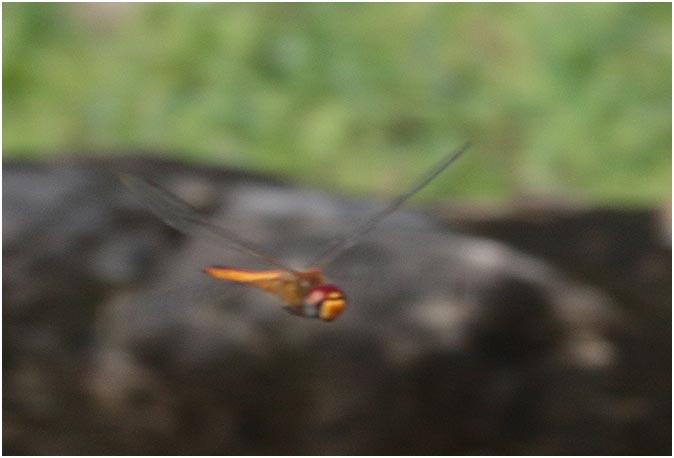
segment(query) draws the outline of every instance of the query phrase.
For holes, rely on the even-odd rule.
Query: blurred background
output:
[[[665,454],[671,452],[671,189],[672,110],[671,4],[31,4],[3,4],[3,452],[16,454],[383,453],[506,453]],[[233,230],[249,235],[279,257],[301,265],[331,239],[402,191],[448,151],[468,140],[474,143],[469,153],[358,249],[348,251],[330,275],[348,286],[353,310],[328,328],[281,314],[266,296],[225,286],[219,307],[209,308],[213,294],[186,295],[205,262],[251,267],[249,260],[214,251],[161,225],[117,183],[117,171],[148,176]]]
[[[189,161],[267,172],[288,177],[302,184],[359,195],[396,192],[398,181],[413,179],[428,160],[467,138],[477,145],[463,163],[460,174],[428,191],[427,196],[496,200],[507,200],[522,194],[562,195],[589,201],[622,204],[667,202],[671,189],[671,14],[670,5],[493,5],[489,4],[419,5],[147,5],[102,3],[75,5],[8,5],[4,7],[3,74],[3,145],[6,160],[70,153],[101,155],[144,148]]]

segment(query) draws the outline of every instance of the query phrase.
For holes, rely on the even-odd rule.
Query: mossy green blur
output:
[[[475,146],[447,179],[436,182],[418,197],[425,199],[460,198],[502,200],[521,195],[550,195],[617,204],[662,203],[671,197],[671,4],[13,4],[3,4],[3,149],[6,159],[48,154],[154,150],[179,158],[278,174],[308,185],[354,194],[395,195],[444,153],[469,139]]]

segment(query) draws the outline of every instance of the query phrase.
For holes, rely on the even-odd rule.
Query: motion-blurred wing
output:
[[[129,175],[122,175],[121,180],[129,189],[141,199],[150,210],[170,226],[189,235],[214,239],[230,248],[265,261],[289,271],[294,272],[291,268],[274,258],[262,252],[252,243],[238,236],[229,230],[206,221],[198,212],[182,200],[157,186],[137,177]]]
[[[352,232],[342,237],[338,238],[325,249],[314,261],[311,265],[313,267],[322,268],[331,262],[345,250],[351,246],[360,238],[370,231],[385,218],[394,212],[405,202],[432,181],[450,165],[460,157],[469,147],[471,143],[467,142],[459,148],[453,151],[439,163],[425,176],[410,189],[395,199],[386,207],[369,218]]]

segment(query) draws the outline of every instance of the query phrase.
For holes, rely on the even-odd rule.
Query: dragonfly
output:
[[[448,154],[408,190],[400,195],[379,211],[372,215],[350,232],[333,240],[310,264],[309,268],[298,270],[267,254],[257,246],[226,228],[210,222],[195,209],[176,196],[154,184],[134,175],[122,175],[121,180],[142,202],[149,210],[171,227],[190,236],[207,237],[230,249],[261,260],[275,268],[271,270],[254,270],[216,265],[205,267],[202,271],[215,279],[242,284],[268,292],[280,299],[286,312],[302,317],[319,319],[325,322],[332,322],[343,313],[347,305],[346,295],[339,287],[330,283],[323,273],[325,268],[383,220],[397,210],[409,199],[426,186],[452,164],[469,148],[470,144],[466,143]]]

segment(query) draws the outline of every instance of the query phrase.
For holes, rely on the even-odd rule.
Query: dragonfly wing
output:
[[[460,157],[469,147],[471,143],[467,142],[462,146],[455,150],[445,157],[425,176],[410,189],[396,198],[386,207],[366,220],[351,233],[337,239],[326,248],[310,265],[317,268],[322,268],[331,262],[336,258],[345,250],[354,244],[359,239],[373,229],[385,218],[394,212],[413,196],[432,181],[450,165]]]
[[[257,258],[292,272],[291,268],[271,256],[265,254],[254,244],[240,237],[227,229],[213,224],[204,219],[196,210],[175,196],[157,186],[137,177],[129,175],[122,175],[121,179],[124,184],[145,203],[148,208],[168,225],[186,234],[213,239],[235,250]]]

